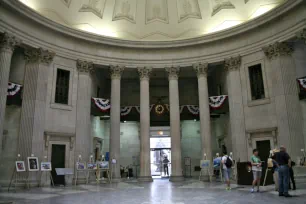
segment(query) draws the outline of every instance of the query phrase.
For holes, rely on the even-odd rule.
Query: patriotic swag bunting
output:
[[[223,95],[219,96],[215,96],[209,97],[209,104],[212,109],[218,109],[222,107],[224,103],[228,96],[226,95]]]
[[[140,106],[135,106],[135,110],[136,109],[139,114],[140,112]]]
[[[7,95],[10,96],[15,96],[20,91],[22,86],[21,85],[9,82],[8,85],[8,89],[7,93],[8,91]]]
[[[186,105],[186,106],[189,111],[190,112],[195,115],[198,115],[199,113],[199,107],[194,105]]]
[[[300,86],[305,90],[306,90],[306,78],[301,78],[303,79],[297,79],[299,83]]]
[[[131,111],[133,107],[134,106],[128,106],[124,107],[121,107],[121,116],[125,116],[129,114]]]
[[[93,101],[98,108],[102,111],[108,111],[110,108],[111,107],[109,99],[96,98],[92,98]]]

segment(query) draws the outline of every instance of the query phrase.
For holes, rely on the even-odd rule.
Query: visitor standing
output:
[[[291,164],[289,170],[290,179],[289,180],[289,189],[291,189],[291,181],[293,186],[292,190],[296,190],[296,185],[294,175],[293,166],[295,166],[295,162],[291,161]]]
[[[169,163],[170,162],[167,157],[168,156],[165,156],[163,161],[164,173],[165,177],[166,175],[169,176],[168,162]]]
[[[257,192],[259,192],[260,183],[262,174],[262,164],[260,159],[258,155],[258,153],[259,153],[257,149],[254,149],[253,152],[253,154],[251,158],[251,162],[253,175],[253,180],[251,192],[254,193],[254,190],[256,184],[257,186]]]
[[[283,146],[281,146],[280,150],[281,151],[275,154],[275,159],[277,163],[278,167],[279,185],[279,196],[292,197],[288,192],[289,182],[289,169],[291,165],[290,157],[286,151],[286,148]]]
[[[231,157],[227,155],[227,152],[224,152],[223,155],[222,160],[223,176],[225,180],[227,185],[226,190],[231,190],[230,184],[231,170],[233,163],[233,161]]]

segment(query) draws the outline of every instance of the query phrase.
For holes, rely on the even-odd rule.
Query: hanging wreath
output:
[[[162,115],[165,111],[165,107],[163,105],[159,104],[155,106],[155,111],[157,115]]]
[[[186,106],[189,111],[190,112],[194,115],[198,115],[199,113],[199,107],[194,105],[186,105]]]
[[[121,116],[125,116],[129,114],[131,111],[133,107],[132,106],[129,106],[125,107],[121,107]]]
[[[305,90],[306,90],[306,78],[301,78],[303,79],[297,79],[300,86],[302,88]]]
[[[20,92],[22,86],[21,85],[9,82],[8,85],[7,95],[10,96],[14,96],[18,93]]]
[[[97,108],[98,108],[102,111],[104,112],[109,110],[111,106],[110,104],[110,100],[108,99],[96,98],[92,98],[93,101]]]
[[[212,109],[218,109],[222,107],[224,103],[228,96],[226,95],[223,95],[219,96],[215,96],[209,97],[209,104]]]

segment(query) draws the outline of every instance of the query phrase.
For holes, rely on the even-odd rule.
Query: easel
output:
[[[111,167],[110,174],[110,184],[112,181],[113,172],[117,172],[116,171],[116,165],[117,161],[114,157],[111,161],[112,169]],[[113,170],[114,168],[114,171]]]
[[[233,171],[232,176],[234,180],[237,180],[237,170],[236,161],[233,156],[233,154],[234,153],[230,152],[230,158],[232,158],[233,164],[232,169]]]
[[[271,149],[270,152],[269,157],[267,161],[267,165],[266,169],[265,174],[263,185],[264,186],[265,186],[266,180],[268,173],[268,171],[272,170],[270,168],[269,170],[268,162],[271,157],[272,159],[273,154],[273,152]]]
[[[75,186],[76,186],[78,178],[78,173],[81,172],[84,174],[86,180],[87,178],[87,174],[85,169],[83,170],[78,170],[78,168],[76,165],[76,171],[75,182]],[[82,159],[81,155],[79,155],[78,160],[79,163],[81,163]]]
[[[222,157],[220,163],[220,164],[218,169],[215,170],[219,170],[220,178],[221,183],[223,181],[223,177],[222,164]],[[216,157],[214,158],[213,159],[214,162],[214,159],[218,158],[219,156],[220,158],[220,154],[218,153],[216,153]]]
[[[9,186],[8,191],[9,192],[12,185],[14,185],[15,193],[16,191],[17,184],[24,184],[24,183],[18,183],[21,181],[25,181],[25,184],[28,190],[29,188],[29,184],[27,178],[28,180],[28,171],[26,170],[25,163],[24,164],[25,171],[18,172],[16,168],[16,164],[14,165],[14,169],[10,182]],[[25,179],[19,179],[21,178],[17,175],[22,173],[26,173]],[[16,161],[20,161],[21,156],[19,153],[16,159]]]
[[[305,166],[306,164],[306,160],[305,149],[301,149],[301,151],[303,155],[303,157],[300,162],[300,166]]]
[[[209,181],[212,182],[212,177],[210,169],[211,167],[211,162],[209,159],[209,163],[208,167],[205,167],[203,168],[201,163],[200,167],[201,169],[199,177],[199,181],[201,181],[201,177],[205,175],[208,175],[209,177]],[[207,158],[207,156],[205,152],[204,154],[204,159],[202,160],[207,161],[208,161]],[[205,174],[202,174],[203,173]]]
[[[87,169],[86,184],[88,184],[89,183],[90,173],[96,173],[96,169],[88,169],[88,166]],[[94,163],[93,159],[93,155],[91,155],[90,158],[89,163],[93,163],[92,164]],[[96,178],[96,175],[95,176]]]
[[[39,187],[41,187],[41,184],[43,173],[46,172],[48,177],[50,178],[52,186],[54,187],[54,183],[53,178],[51,172],[51,168],[50,171],[42,171],[42,168],[41,170],[40,168],[41,172],[40,178]],[[47,156],[44,157],[44,162],[47,162]]]

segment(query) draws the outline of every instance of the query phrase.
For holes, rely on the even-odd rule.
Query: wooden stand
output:
[[[231,151],[230,156],[231,157],[233,162],[232,171],[232,179],[237,180],[237,164],[235,163],[237,163],[233,156],[233,154]]]
[[[273,154],[271,151],[268,159],[267,162],[267,167],[265,172],[264,183],[263,181],[263,186],[265,186],[266,182],[267,174],[268,176],[268,171],[272,170],[270,168],[269,170],[268,163],[269,158],[272,158],[272,154]]]
[[[54,187],[54,183],[53,178],[51,173],[51,169],[50,171],[43,171],[42,170],[41,168],[41,175],[40,176],[39,187],[43,186],[40,184],[42,184],[42,180],[43,174],[45,172],[47,174],[47,178],[48,176],[50,180],[53,187]],[[46,156],[45,159],[46,161]],[[46,162],[45,160],[44,162]]]
[[[27,171],[18,172],[16,168],[16,164],[15,163],[14,169],[10,182],[8,189],[8,193],[9,192],[11,187],[13,186],[11,185],[14,185],[15,193],[16,191],[17,184],[25,184],[25,187],[26,185],[27,189],[29,189],[29,185],[28,180],[29,172]],[[20,179],[20,176],[18,176],[22,174],[22,172],[25,176],[24,179]],[[18,158],[17,156],[16,161],[20,161],[20,155],[18,155]]]
[[[201,169],[199,177],[199,181],[201,181],[201,177],[203,176],[207,176],[209,177],[209,181],[212,182],[212,176],[210,168],[211,170],[211,162],[209,159],[209,163],[208,167],[204,167],[204,169],[200,163],[200,165]],[[204,154],[204,160],[208,161],[207,158],[206,154]]]
[[[75,187],[77,184],[78,177],[79,175],[77,174],[82,173],[83,173],[83,176],[84,174],[86,181],[87,179],[87,174],[86,169],[82,170],[78,170],[76,166],[75,180]],[[79,162],[81,162],[82,161],[81,156],[79,156],[78,161]]]

